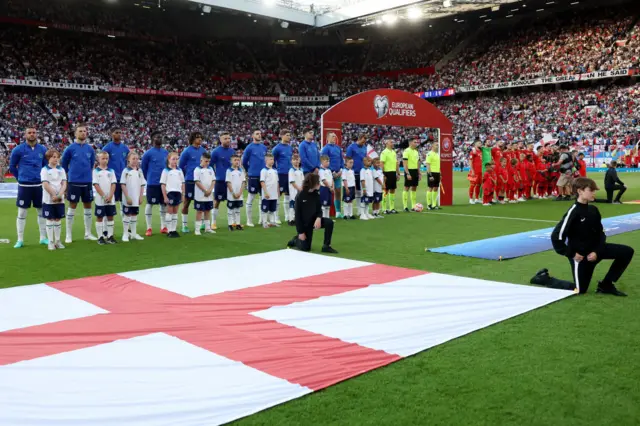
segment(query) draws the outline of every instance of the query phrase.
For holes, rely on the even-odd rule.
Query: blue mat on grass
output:
[[[554,227],[508,235],[436,248],[429,249],[430,252],[447,254],[493,260],[502,260],[514,258],[551,250],[552,246],[550,237]],[[607,237],[627,232],[640,230],[640,213],[630,214],[603,219],[603,224]]]

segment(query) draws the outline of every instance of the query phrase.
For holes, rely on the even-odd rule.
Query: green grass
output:
[[[610,263],[604,261],[595,273],[590,294],[565,300],[460,338],[394,364],[305,397],[241,420],[237,424],[395,424],[488,424],[541,424],[598,424],[625,425],[638,424],[640,416],[640,371],[638,365],[640,346],[640,271],[633,262],[618,286],[631,296],[625,299],[594,295],[595,281],[603,276]],[[550,227],[551,223],[426,214],[401,214],[370,222],[337,222],[333,245],[343,257],[436,272],[523,284],[541,267],[547,267],[558,277],[571,279],[567,259],[548,252],[502,262],[488,261],[427,253],[425,248]],[[9,245],[0,245],[0,287],[6,287],[213,259],[281,249],[294,233],[288,226],[278,229],[250,229],[242,233],[226,231],[226,211],[221,211],[220,229],[216,235],[197,237],[190,234],[174,241],[158,234],[144,241],[100,247],[94,242],[78,240],[63,251],[48,252],[47,248],[39,245],[34,210],[29,215],[24,249],[15,250]],[[444,213],[512,217],[557,221],[570,205],[563,202],[535,201],[514,205],[485,207],[466,205],[466,180],[464,174],[455,173],[455,206],[444,209]],[[0,203],[0,237],[15,240],[15,206],[13,201],[3,199]],[[603,218],[639,211],[637,205],[600,205]],[[640,174],[622,174],[622,178],[630,189],[625,199],[640,199]],[[640,251],[639,231],[612,237],[610,241],[630,245]],[[82,236],[83,223],[80,217],[75,224],[75,238]],[[424,190],[422,186],[418,202],[424,202]],[[602,182],[602,174],[593,174],[597,181]],[[116,222],[120,237],[120,218]]]

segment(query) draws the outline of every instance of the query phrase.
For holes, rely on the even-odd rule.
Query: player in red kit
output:
[[[493,199],[495,186],[495,177],[491,163],[485,163],[485,172],[483,178],[483,206],[490,206]]]
[[[498,169],[497,186],[498,199],[500,204],[505,204],[505,196],[507,192],[509,185],[509,172],[507,166],[507,159],[503,156],[500,161],[500,168]]]
[[[536,180],[537,184],[536,186],[537,191],[536,193],[538,198],[543,199],[547,194],[547,166],[546,161],[543,156],[538,163],[536,169]]]
[[[527,163],[526,159],[526,155],[524,152],[520,152],[520,160],[518,164],[518,170],[520,182],[518,193],[518,201],[526,201],[525,195],[526,189],[530,184],[530,180],[529,180]]]
[[[479,202],[478,198],[479,198],[480,189],[482,184],[482,159],[481,142],[476,140],[470,154],[470,171],[468,175],[468,178],[470,182],[469,193],[469,200],[470,204],[475,204]]]
[[[527,167],[528,176],[530,177],[529,186],[526,190],[526,194],[525,199],[532,199],[532,189],[535,185],[537,188],[536,182],[536,178],[537,170],[533,158],[536,154],[532,155],[527,155],[527,163],[526,167]]]
[[[578,156],[578,160],[579,168],[578,172],[580,177],[587,177],[586,164],[584,160],[584,153],[580,153]]]
[[[509,203],[517,203],[517,192],[519,184],[518,169],[517,167],[518,163],[517,159],[513,158],[508,162],[508,178],[507,197]]]

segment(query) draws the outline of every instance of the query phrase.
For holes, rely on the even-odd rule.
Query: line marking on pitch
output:
[[[557,221],[551,220],[546,220],[526,218],[503,217],[499,216],[477,215],[466,214],[452,213],[436,212],[430,211],[423,211],[423,214],[436,215],[458,216],[465,217],[483,218],[494,219],[514,220],[523,221],[537,222],[552,223],[557,223]]]

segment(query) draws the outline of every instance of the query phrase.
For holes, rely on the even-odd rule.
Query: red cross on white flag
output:
[[[220,424],[323,388],[459,336],[564,297],[573,293],[482,281],[284,250],[277,252],[17,288],[0,291],[0,304],[9,308],[0,318],[0,400],[7,406],[0,411],[0,424],[60,424],[71,420],[85,424]]]

